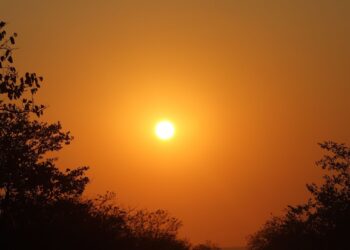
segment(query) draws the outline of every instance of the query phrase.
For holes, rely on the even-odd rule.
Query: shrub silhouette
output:
[[[349,249],[350,215],[350,148],[343,144],[328,141],[320,144],[321,148],[327,151],[327,154],[319,161],[315,164],[327,172],[323,177],[324,182],[320,185],[313,184],[308,184],[307,188],[311,194],[311,198],[304,204],[293,206],[288,206],[284,215],[280,217],[274,217],[267,221],[263,228],[251,236],[248,243],[249,249],[254,250],[294,249],[344,250]]]
[[[69,144],[73,138],[69,132],[63,132],[60,122],[50,124],[41,121],[37,118],[42,116],[45,109],[45,105],[37,105],[34,101],[34,97],[41,86],[43,79],[34,73],[25,73],[21,78],[13,64],[13,55],[17,34],[8,35],[4,28],[6,24],[0,21],[0,249],[85,249],[166,250],[183,250],[191,248],[188,242],[176,238],[181,223],[166,212],[161,210],[151,212],[144,210],[128,211],[118,206],[113,203],[113,193],[108,193],[95,199],[83,199],[82,195],[89,180],[85,174],[89,167],[85,166],[62,171],[55,165],[55,158],[47,157],[47,153],[58,151],[65,145]]]
[[[221,250],[221,248],[220,248],[214,244],[209,241],[208,242],[200,244],[197,245],[192,248],[192,250]]]

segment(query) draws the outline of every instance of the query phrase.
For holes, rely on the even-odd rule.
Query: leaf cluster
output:
[[[17,47],[15,47],[17,34],[15,33],[9,36],[5,29],[6,23],[0,20],[0,110],[2,115],[14,116],[17,113],[32,113],[38,116],[42,115],[45,108],[45,105],[36,105],[34,102],[34,97],[41,85],[43,78],[35,73],[26,72],[23,76],[20,76],[14,64],[13,54]]]

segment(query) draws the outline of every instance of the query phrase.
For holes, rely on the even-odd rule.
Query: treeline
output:
[[[86,200],[71,198],[60,198],[56,200],[46,201],[36,201],[27,199],[25,202],[21,201],[12,201],[10,206],[2,206],[0,221],[1,227],[0,235],[1,239],[1,249],[122,249],[141,249],[147,250],[156,249],[182,250],[191,249],[190,243],[177,238],[177,232],[180,224],[178,220],[169,216],[167,213],[161,210],[151,212],[143,210],[137,211],[126,211],[111,203],[108,196],[104,196],[94,200]]]
[[[56,165],[55,158],[48,157],[48,153],[60,150],[64,145],[68,145],[73,138],[70,133],[62,131],[61,123],[49,123],[43,122],[38,118],[44,114],[45,106],[35,103],[34,97],[41,86],[43,78],[34,73],[27,72],[21,77],[14,66],[13,54],[15,50],[17,33],[8,34],[5,29],[5,22],[0,22],[0,249],[8,250],[19,249],[68,249],[114,249],[137,250],[203,250],[218,249],[214,245],[208,244],[193,246],[187,241],[179,238],[178,233],[181,223],[178,219],[171,217],[166,211],[128,210],[122,208],[115,203],[111,192],[93,199],[84,199],[82,195],[90,179],[85,175],[89,167],[84,166],[73,169],[60,170]]]

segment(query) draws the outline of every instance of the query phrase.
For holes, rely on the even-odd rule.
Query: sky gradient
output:
[[[75,140],[58,154],[61,168],[89,165],[91,181],[86,196],[108,191],[116,191],[119,202],[125,206],[154,209],[163,208],[183,221],[182,235],[195,242],[210,240],[223,246],[244,245],[248,235],[258,229],[271,214],[279,214],[286,205],[302,202],[307,198],[306,183],[319,180],[320,172],[313,164],[322,154],[316,143],[326,140],[350,143],[350,1],[257,1],[208,1],[154,1],[70,0],[50,1],[0,0],[0,18],[8,23],[7,30],[19,33],[15,61],[20,72],[33,71],[45,77],[44,84],[38,95],[38,100],[48,106],[44,119],[51,121],[60,120],[65,128],[73,133]],[[159,141],[154,134],[154,125],[163,118],[175,122],[176,134],[172,141]]]

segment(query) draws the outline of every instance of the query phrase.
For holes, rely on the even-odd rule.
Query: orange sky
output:
[[[65,168],[83,165],[91,165],[88,194],[102,193],[107,190],[115,191],[122,205],[143,208],[164,208],[182,220],[184,225],[181,234],[195,242],[211,240],[224,246],[243,245],[247,235],[254,232],[272,214],[279,214],[286,205],[304,201],[307,196],[304,183],[319,180],[319,172],[313,163],[322,155],[316,143],[328,139],[350,143],[350,32],[350,1],[286,1],[220,1],[198,0],[158,1],[66,0],[54,1],[0,0],[0,18],[8,22],[7,30],[19,33],[15,58],[19,69],[37,72],[44,76],[45,84],[39,94],[39,100],[49,106],[45,118],[50,121],[60,120],[64,126],[74,134],[76,140],[59,154],[59,165]],[[173,140],[165,142],[157,140],[153,133],[154,124],[164,117],[176,123],[177,133]]]

